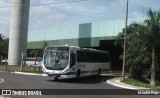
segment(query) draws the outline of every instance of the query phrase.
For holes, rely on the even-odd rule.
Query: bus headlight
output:
[[[69,69],[67,69],[63,72],[66,73],[70,72],[69,71]]]

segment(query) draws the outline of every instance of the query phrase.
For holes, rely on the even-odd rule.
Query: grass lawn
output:
[[[44,72],[40,71],[22,71],[20,72],[31,73],[42,74]]]
[[[126,78],[128,79],[125,79],[122,81],[121,82],[132,85],[142,87],[149,88],[156,89],[160,90],[160,85],[158,86],[151,86],[151,85],[140,81],[135,79],[130,78]]]

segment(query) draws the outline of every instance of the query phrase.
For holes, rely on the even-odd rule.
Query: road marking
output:
[[[11,97],[6,97],[2,95],[0,95],[0,98],[9,98]]]
[[[42,76],[42,74],[31,73],[23,72],[18,72],[17,71],[13,72],[13,73],[25,75],[31,75],[38,76]]]
[[[4,98],[4,96],[0,95],[0,98]]]
[[[3,83],[4,81],[4,79],[0,78],[0,83]]]

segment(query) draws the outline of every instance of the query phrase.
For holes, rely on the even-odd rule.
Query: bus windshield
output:
[[[51,50],[46,50],[44,54],[44,62],[43,62],[45,67],[47,68],[45,69],[56,70],[62,70],[67,67],[69,58],[69,51],[65,51]]]

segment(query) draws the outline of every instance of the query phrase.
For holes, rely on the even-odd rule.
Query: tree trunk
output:
[[[155,75],[156,72],[156,68],[155,70],[156,63],[155,65],[156,61],[155,63],[156,58],[154,57],[156,57],[155,54],[155,47],[153,45],[152,50],[152,59],[151,72],[151,76],[150,85],[154,85],[155,87],[156,83],[156,73]]]

